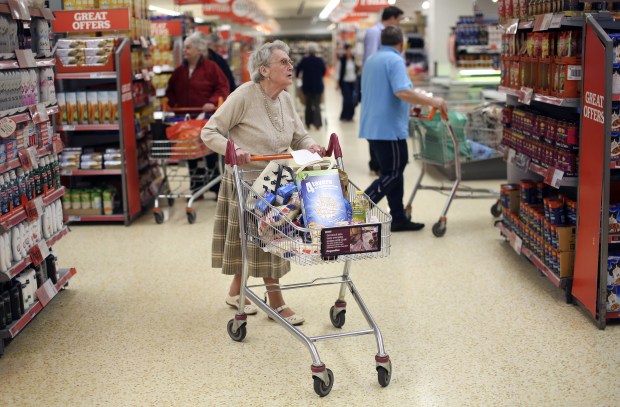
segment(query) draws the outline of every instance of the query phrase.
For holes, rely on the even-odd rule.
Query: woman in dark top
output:
[[[326,67],[322,58],[316,55],[318,51],[318,45],[315,43],[310,43],[307,49],[308,55],[302,59],[296,68],[296,77],[302,76],[302,88],[305,100],[305,123],[308,130],[312,124],[319,130],[321,127],[322,121],[320,109],[321,97],[324,90],[323,78],[326,72]]]
[[[208,50],[208,44],[204,34],[196,32],[190,35],[184,40],[183,54],[184,62],[176,68],[170,78],[166,92],[169,106],[173,108],[200,107],[207,114],[214,112],[220,99],[225,99],[229,94],[229,81],[217,64],[206,57]],[[217,154],[212,154],[205,157],[188,161],[188,168],[190,175],[190,188],[193,194],[200,190],[207,182],[207,169],[213,170],[213,176],[217,176]],[[219,183],[210,190],[217,193],[219,189]]]
[[[337,68],[338,76],[337,88],[341,89],[343,100],[342,111],[340,116],[340,120],[345,121],[352,121],[355,111],[355,106],[357,105],[358,89],[357,90],[359,68],[356,63],[349,44],[344,44],[345,54],[339,59]]]

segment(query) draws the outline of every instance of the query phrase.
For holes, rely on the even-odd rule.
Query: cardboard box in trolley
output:
[[[297,182],[302,205],[302,210],[304,217],[306,227],[320,229],[320,228],[348,224],[348,218],[341,185],[338,170],[334,169],[322,170],[302,171],[297,174]]]

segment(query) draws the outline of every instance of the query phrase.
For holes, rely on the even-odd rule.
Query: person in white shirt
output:
[[[343,103],[340,118],[341,121],[352,121],[355,112],[355,108],[358,102],[359,86],[358,80],[359,68],[356,63],[349,43],[344,45],[345,53],[338,61],[336,71],[338,74],[338,79],[336,88],[341,90],[343,99]]]

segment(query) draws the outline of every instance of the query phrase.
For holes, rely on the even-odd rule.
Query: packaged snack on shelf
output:
[[[104,124],[109,122],[109,112],[108,95],[108,91],[98,91],[97,94],[97,119],[100,124]]]
[[[73,124],[77,123],[77,96],[75,92],[68,92],[65,94],[66,102],[66,119],[65,123],[69,125],[73,125]]]
[[[607,278],[607,286],[620,286],[620,256],[611,253],[608,257],[607,269],[608,273]]]
[[[86,93],[87,99],[87,112],[88,124],[95,124],[97,115],[98,109],[98,99],[97,101],[98,92],[94,91],[89,91]]]
[[[620,311],[620,286],[607,286],[606,294],[607,306],[607,311],[614,312]]]
[[[108,100],[110,115],[109,121],[112,125],[113,124],[118,122],[118,92],[116,91],[108,91]]]
[[[87,109],[87,97],[85,91],[76,91],[77,109],[77,120],[76,120],[78,124],[83,124],[87,123],[87,119],[86,115]]]
[[[610,203],[609,208],[609,233],[620,233],[620,203]]]

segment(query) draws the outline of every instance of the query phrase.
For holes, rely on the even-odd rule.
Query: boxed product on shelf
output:
[[[620,203],[610,203],[609,208],[609,233],[620,233]]]
[[[610,253],[608,257],[607,268],[608,272],[607,279],[607,286],[620,286],[620,255]]]
[[[620,311],[620,286],[607,286],[606,297],[607,311],[616,312]]]

